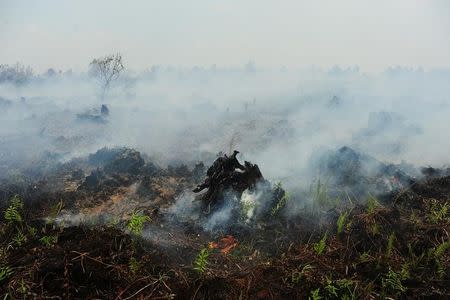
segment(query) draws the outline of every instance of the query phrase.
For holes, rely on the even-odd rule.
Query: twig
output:
[[[144,290],[150,286],[154,284],[155,283],[150,283],[148,284],[142,288],[137,291],[137,292],[132,295],[128,297],[123,299],[123,300],[127,300],[132,298],[136,296]]]

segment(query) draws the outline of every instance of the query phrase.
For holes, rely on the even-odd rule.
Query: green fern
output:
[[[378,201],[374,196],[370,195],[369,196],[367,201],[367,205],[366,212],[370,214],[374,212],[376,208],[380,206],[379,202]]]
[[[0,282],[4,281],[6,279],[12,275],[13,273],[12,269],[8,266],[0,266]]]
[[[23,203],[21,198],[17,195],[15,195],[12,199],[10,204],[8,208],[6,210],[4,214],[4,217],[7,222],[12,223],[16,222],[20,224],[23,220],[21,212],[23,208]]]
[[[302,278],[309,273],[309,271],[315,268],[309,264],[305,264],[300,272],[296,268],[291,274],[291,282],[295,284],[297,284],[299,283],[301,278]]]
[[[312,291],[311,294],[308,299],[311,300],[318,300],[323,299],[320,295],[320,288],[317,289]]]
[[[57,242],[58,237],[55,235],[53,236],[44,236],[39,239],[39,240],[43,245],[47,247],[51,247],[55,245]]]
[[[313,249],[314,249],[317,255],[322,255],[324,252],[326,248],[326,243],[328,236],[328,232],[326,232],[320,241],[316,243],[313,245]]]
[[[140,263],[135,257],[131,257],[131,258],[129,262],[129,267],[132,273],[135,274],[139,271],[140,267]]]
[[[201,274],[202,274],[206,271],[208,263],[209,252],[207,248],[203,248],[199,253],[194,262],[194,270],[195,270]]]
[[[443,256],[445,253],[450,247],[450,241],[446,241],[439,245],[435,248],[434,253],[435,257],[439,258]]]
[[[383,278],[382,279],[382,285],[384,292],[388,291],[392,292],[396,295],[404,293],[407,289],[402,283],[402,279],[403,279],[401,274],[394,271],[390,268],[389,267],[389,271],[387,275]]]
[[[145,223],[150,221],[152,219],[148,216],[144,215],[137,213],[133,213],[127,225],[128,230],[136,235],[141,235],[144,228]]]
[[[447,202],[440,204],[437,200],[433,199],[432,198],[430,207],[430,211],[427,217],[430,222],[434,224],[437,224],[443,221],[444,221],[448,220],[448,216],[450,208],[450,204]]]
[[[338,296],[338,288],[335,286],[333,284],[332,280],[331,280],[327,278],[326,280],[327,282],[327,286],[326,284],[325,288],[324,288],[328,295],[332,296],[337,298]]]
[[[344,228],[346,224],[348,216],[348,212],[344,212],[339,215],[337,222],[337,235],[340,235],[344,230]]]
[[[289,200],[290,199],[290,195],[288,192],[284,192],[283,196],[279,199],[275,206],[273,207],[271,211],[271,215],[274,216],[278,214],[280,210],[284,208]],[[281,188],[281,183],[279,183],[279,184]]]
[[[321,183],[320,178],[317,183],[313,200],[319,207],[327,207],[329,203],[328,194],[328,192],[326,184]]]
[[[14,237],[13,238],[13,242],[14,242],[19,246],[21,246],[27,242],[27,238],[25,234],[20,230],[18,230],[18,231]]]
[[[32,238],[36,237],[37,231],[38,230],[34,227],[32,226],[28,226],[27,224],[27,229],[29,234]]]
[[[389,257],[391,256],[393,249],[395,238],[395,233],[391,233],[389,236],[388,241],[386,252],[386,256]]]

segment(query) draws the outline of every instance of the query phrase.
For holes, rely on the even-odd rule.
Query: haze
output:
[[[39,72],[51,68],[84,71],[89,61],[94,57],[118,51],[123,54],[129,68],[141,70],[157,64],[179,66],[210,66],[215,64],[222,67],[241,66],[252,60],[260,68],[301,67],[313,65],[328,68],[334,65],[349,66],[359,65],[366,72],[383,70],[392,65],[431,68],[450,67],[450,3],[446,1],[359,1],[263,1],[259,0],[243,1],[134,1],[125,5],[124,1],[62,1],[46,0],[36,1],[14,0],[0,0],[0,59],[2,63],[12,64],[18,62],[31,66]]]

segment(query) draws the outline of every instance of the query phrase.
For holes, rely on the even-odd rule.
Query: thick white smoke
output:
[[[205,161],[208,165],[219,151],[227,152],[238,148],[243,155],[239,158],[257,162],[266,178],[285,182],[294,186],[315,176],[307,167],[312,155],[318,151],[347,145],[385,161],[399,162],[403,160],[418,165],[432,165],[439,166],[448,162],[446,131],[450,124],[449,86],[450,72],[443,70],[426,71],[394,68],[379,74],[363,74],[358,69],[306,70],[282,70],[208,69],[196,68],[192,69],[154,68],[151,72],[127,74],[114,86],[106,100],[110,113],[105,124],[80,120],[77,115],[99,110],[101,104],[96,96],[96,85],[84,74],[62,74],[47,78],[42,76],[20,86],[0,84],[0,95],[4,100],[0,108],[1,129],[0,166],[6,169],[12,164],[30,164],[48,151],[65,160],[92,152],[103,146],[125,146],[137,148],[162,166],[175,161]]]

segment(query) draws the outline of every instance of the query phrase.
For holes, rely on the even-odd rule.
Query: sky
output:
[[[313,65],[326,68],[336,65],[345,66],[357,65],[364,71],[379,71],[394,65],[429,68],[450,68],[450,0],[386,0],[368,1],[364,0],[320,1],[286,0],[281,1],[255,0],[166,0],[162,1],[144,0],[125,1],[113,0],[0,0],[0,64],[11,64],[18,62],[32,66],[36,71],[44,71],[51,67],[64,70],[70,69],[84,71],[94,57],[116,52],[122,53],[128,68],[139,70],[146,69],[153,65],[192,66],[208,66],[230,67],[241,66],[252,60],[259,68],[302,67]]]

